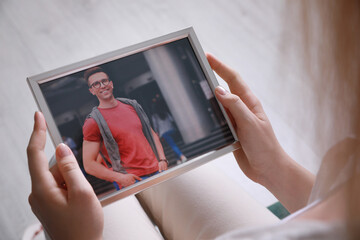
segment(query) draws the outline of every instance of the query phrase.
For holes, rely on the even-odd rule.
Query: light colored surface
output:
[[[214,239],[223,234],[241,227],[247,228],[248,227],[260,226],[279,223],[279,219],[263,206],[255,201],[234,182],[228,179],[224,173],[219,172],[215,166],[205,165],[190,172],[140,193],[137,197],[159,228],[165,239],[181,240],[184,239]]]
[[[163,239],[160,233],[156,229],[151,221],[148,217],[139,203],[135,196],[130,196],[120,201],[109,205],[104,208],[104,228],[103,239],[112,239],[114,240],[122,238],[123,239],[140,239],[159,240]]]
[[[210,52],[239,71],[263,103],[281,143],[290,155],[313,172],[317,170],[318,160],[323,153],[313,151],[313,124],[307,119],[312,119],[311,99],[305,96],[312,96],[295,62],[284,62],[282,58],[284,31],[284,2],[280,1],[220,1],[194,0],[174,1],[147,0],[129,1],[104,1],[90,0],[72,1],[68,0],[60,1],[37,0],[33,1],[17,0],[1,0],[0,5],[0,63],[1,69],[0,92],[0,150],[1,154],[0,185],[1,198],[0,211],[0,230],[2,239],[19,239],[26,226],[33,223],[35,219],[27,202],[27,197],[30,192],[30,179],[28,174],[25,149],[32,129],[33,115],[37,108],[26,82],[26,77],[136,43],[189,26],[193,26],[205,51]],[[253,196],[265,206],[275,200],[267,191],[246,179],[238,168],[231,153],[211,163],[225,172],[241,185]],[[49,139],[46,150],[47,155],[51,156],[54,149]]]

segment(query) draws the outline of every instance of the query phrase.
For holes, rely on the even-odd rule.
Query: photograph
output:
[[[40,88],[63,142],[73,151],[82,171],[99,197],[125,188],[159,173],[183,164],[201,155],[234,143],[234,137],[197,58],[189,39],[185,37],[94,66],[64,76],[40,83]]]

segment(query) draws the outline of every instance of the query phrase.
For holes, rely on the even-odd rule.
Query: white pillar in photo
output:
[[[206,108],[206,107],[201,104],[195,91],[192,86],[191,80],[181,59],[167,46],[161,46],[145,51],[144,54],[149,66],[167,104],[185,143],[190,143],[205,137],[210,133],[213,128],[213,124]]]

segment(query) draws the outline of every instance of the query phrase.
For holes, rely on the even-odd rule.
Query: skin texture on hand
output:
[[[45,229],[52,239],[102,239],[102,234],[104,222],[102,208],[91,186],[83,175],[74,156],[69,148],[65,144],[60,144],[56,149],[56,153],[57,167],[50,171],[48,167],[48,161],[45,155],[44,150],[46,139],[46,124],[42,113],[38,112],[35,115],[35,120],[34,129],[27,148],[28,163],[32,184],[32,191],[29,197],[29,202],[34,213],[43,225]]]
[[[227,110],[234,122],[235,129],[242,147],[233,153],[240,167],[249,178],[256,182],[261,183],[262,179],[269,167],[265,160],[277,159],[277,154],[282,150],[276,138],[269,121],[263,110],[261,104],[257,98],[242,79],[239,74],[213,57],[212,55],[208,55],[209,62],[214,71],[228,83],[231,93],[227,92],[223,87],[216,87],[216,96],[221,103]]]
[[[256,182],[264,186],[278,198],[289,211],[294,211],[306,205],[309,196],[315,179],[314,175],[298,164],[286,154],[280,145],[275,135],[270,122],[266,115],[260,102],[237,72],[224,64],[208,53],[207,58],[212,68],[222,79],[226,81],[230,89],[231,93],[220,87],[215,88],[216,97],[224,107],[232,120],[240,143],[242,147],[233,152],[238,164],[247,177]]]
[[[143,180],[139,177],[133,174],[121,174],[120,172],[119,176],[121,176],[115,180],[115,181],[123,187],[126,187],[131,185],[135,183],[137,179],[139,181]]]
[[[160,161],[158,165],[159,165],[159,172],[160,172],[164,171],[168,169],[168,165],[166,161]]]

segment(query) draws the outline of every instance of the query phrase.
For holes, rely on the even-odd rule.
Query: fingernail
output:
[[[217,85],[216,90],[220,95],[225,95],[229,92],[221,86],[218,86]]]
[[[35,111],[34,116],[34,121],[35,123],[38,118],[40,113],[39,111]]]
[[[70,155],[71,154],[71,150],[63,143],[60,143],[57,148],[56,151],[57,156],[61,157],[62,158]]]
[[[40,111],[35,111],[34,117],[36,117],[34,118],[38,117],[43,113]]]

